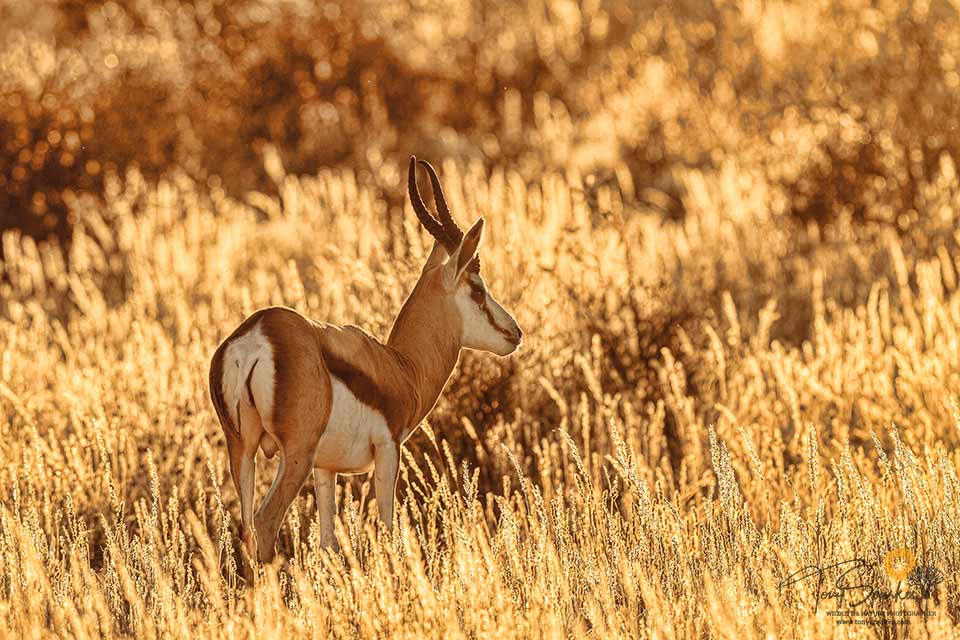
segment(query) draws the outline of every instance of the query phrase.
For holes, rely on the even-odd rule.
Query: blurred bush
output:
[[[366,178],[394,190],[399,184],[396,166],[386,160],[415,151],[434,156],[501,158],[504,154],[496,134],[508,120],[509,155],[515,157],[532,144],[520,135],[535,94],[563,96],[564,82],[583,75],[587,50],[602,54],[609,30],[606,10],[562,2],[546,9],[494,1],[453,7],[445,3],[402,5],[390,2],[154,2],[139,0],[99,3],[44,1],[29,6],[16,0],[0,3],[0,133],[5,144],[0,169],[5,227],[18,226],[36,235],[68,231],[64,191],[100,191],[104,174],[135,163],[149,179],[176,168],[216,187],[223,183],[233,193],[272,187],[258,153],[266,141],[275,146],[291,172],[313,173],[321,166],[346,165],[367,171]]]
[[[4,228],[19,227],[34,235],[66,234],[71,225],[65,200],[77,192],[101,193],[104,175],[136,164],[149,180],[179,169],[202,183],[240,195],[251,189],[275,190],[260,153],[269,142],[291,174],[315,173],[320,166],[348,166],[396,206],[401,196],[401,160],[411,153],[510,166],[529,181],[552,169],[614,182],[628,199],[672,217],[684,216],[679,169],[718,170],[727,161],[762,175],[774,188],[770,205],[786,216],[826,223],[849,218],[856,228],[890,227],[909,233],[930,198],[927,186],[952,177],[952,160],[958,152],[957,49],[960,25],[954,4],[924,1],[712,2],[699,0],[665,3],[594,0],[513,3],[503,0],[460,2],[363,0],[359,2],[125,0],[105,2],[1,0],[0,9],[0,202]]]

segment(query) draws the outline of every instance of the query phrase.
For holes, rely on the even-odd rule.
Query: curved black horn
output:
[[[432,190],[439,215],[439,220],[452,244],[459,246],[464,234],[462,230],[453,218],[447,205],[440,181],[437,173],[431,164],[424,160],[417,161],[427,170],[431,183]]]
[[[448,207],[437,172],[430,163],[424,160],[417,161],[412,155],[409,172],[409,188],[411,201],[422,224],[447,250],[451,254],[459,248],[465,234],[452,216]],[[438,213],[439,221],[433,217],[427,209],[418,190],[415,174],[415,162],[421,164],[428,173]],[[475,256],[467,266],[468,270],[479,274],[480,270],[479,256]]]
[[[448,244],[445,231],[444,226],[434,218],[427,208],[420,194],[417,183],[416,174],[417,158],[411,155],[408,174],[408,191],[411,204],[420,222],[429,233],[438,241],[447,246]]]

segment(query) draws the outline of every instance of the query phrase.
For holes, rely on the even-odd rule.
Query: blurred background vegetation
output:
[[[924,189],[958,151],[958,50],[960,31],[956,5],[945,0],[682,1],[669,3],[613,0],[356,2],[127,0],[100,2],[61,0],[1,0],[0,11],[0,205],[4,228],[17,227],[36,237],[69,236],[71,199],[81,193],[100,194],[106,176],[136,165],[149,180],[177,171],[233,195],[276,189],[263,160],[264,148],[275,148],[290,174],[315,174],[319,167],[347,166],[394,207],[400,206],[403,162],[410,154],[509,167],[531,181],[547,170],[577,171],[585,188],[613,180],[630,205],[683,218],[683,189],[676,172],[688,167],[713,172],[730,163],[763,177],[776,191],[776,211],[794,220],[838,221],[909,232],[928,211]]]

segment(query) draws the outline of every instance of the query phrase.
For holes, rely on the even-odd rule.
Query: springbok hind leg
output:
[[[259,416],[252,407],[240,406],[240,415],[243,434],[239,435],[234,432],[226,431],[231,473],[241,505],[242,538],[243,546],[250,561],[254,561],[258,556],[256,535],[254,527],[254,509],[256,474],[256,457],[260,434],[262,430]]]
[[[248,557],[251,562],[258,557],[256,535],[254,524],[254,495],[256,476],[256,450],[249,452],[243,450],[239,464],[239,492],[241,499],[242,531],[242,541]]]
[[[280,447],[281,458],[277,475],[268,493],[254,518],[258,541],[260,562],[270,562],[274,557],[277,536],[284,517],[290,505],[298,494],[312,468],[317,439],[311,439],[313,441],[295,446]]]
[[[278,376],[275,381],[275,389],[287,388],[296,378],[296,384],[313,391],[275,399],[274,411],[265,427],[276,443],[280,453],[279,469],[270,489],[254,518],[257,534],[259,557],[261,562],[269,562],[275,557],[277,536],[289,506],[298,494],[308,475],[313,469],[317,445],[330,417],[332,405],[331,380],[324,370],[314,370],[295,359],[280,371],[289,377]]]

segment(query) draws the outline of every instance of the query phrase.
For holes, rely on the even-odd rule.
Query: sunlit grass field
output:
[[[148,187],[134,172],[113,186],[106,207],[82,214],[68,254],[6,234],[2,377],[4,427],[0,572],[4,634],[195,636],[302,634],[341,636],[586,636],[820,635],[835,630],[835,620],[815,615],[813,586],[779,589],[782,579],[806,565],[859,557],[879,562],[893,548],[908,547],[945,575],[930,618],[910,628],[939,638],[951,628],[955,609],[960,489],[957,458],[960,301],[954,260],[907,261],[894,237],[874,249],[890,266],[855,308],[839,308],[823,290],[828,266],[809,262],[809,338],[792,347],[770,337],[779,320],[775,297],[751,318],[725,297],[722,317],[704,325],[702,347],[681,331],[677,345],[635,365],[651,370],[650,388],[609,390],[617,376],[603,340],[616,338],[628,355],[640,347],[623,320],[650,270],[684,250],[743,266],[755,231],[772,223],[759,214],[728,220],[705,208],[689,225],[649,228],[639,219],[587,226],[586,211],[565,179],[553,175],[528,188],[511,186],[510,175],[457,174],[450,165],[447,187],[456,210],[484,211],[490,228],[482,262],[492,289],[514,308],[530,339],[511,361],[468,353],[436,412],[408,445],[401,474],[401,526],[391,538],[377,530],[368,482],[341,483],[341,557],[320,549],[312,493],[305,490],[290,514],[280,540],[284,564],[270,567],[254,585],[243,582],[238,547],[238,500],[229,481],[222,438],[204,384],[211,350],[248,312],[267,304],[286,304],[314,317],[362,324],[382,336],[428,249],[412,213],[388,227],[348,171],[284,180],[281,198],[251,197],[258,208],[197,190],[186,178]],[[702,230],[725,226],[731,247],[711,247]],[[387,248],[391,233],[408,239],[407,253]],[[260,474],[261,496],[273,467]]]
[[[0,297],[0,637],[681,638],[955,637],[960,612],[960,214],[956,11],[938,3],[677,3],[670,7],[623,2],[467,3],[458,11],[435,3],[185,2],[0,2],[0,206],[3,216]],[[321,321],[356,324],[383,339],[432,246],[403,195],[406,159],[414,152],[439,167],[451,208],[463,226],[484,215],[483,278],[524,329],[524,346],[508,360],[466,351],[437,407],[403,449],[398,493],[399,527],[390,535],[378,524],[371,481],[364,476],[339,481],[339,552],[322,549],[310,479],[284,521],[276,562],[246,578],[239,537],[239,501],[229,476],[225,445],[207,390],[208,361],[219,343],[248,315],[262,306],[284,304]],[[262,497],[277,468],[261,462],[257,496]],[[855,575],[827,566],[860,562]]]

